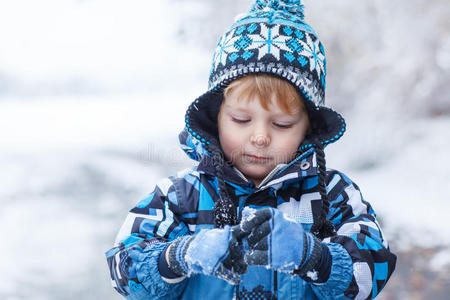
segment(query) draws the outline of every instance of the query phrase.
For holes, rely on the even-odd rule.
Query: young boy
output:
[[[160,181],[152,193],[131,210],[117,237],[115,247],[106,253],[113,285],[118,292],[128,299],[369,299],[375,297],[384,286],[395,268],[396,258],[389,250],[370,204],[363,199],[356,184],[340,172],[326,168],[323,148],[341,137],[345,130],[344,120],[338,113],[324,106],[325,82],[325,54],[317,35],[303,20],[303,8],[299,0],[257,0],[247,15],[236,21],[220,39],[214,56],[208,91],[193,102],[186,112],[186,129],[179,135],[182,148],[192,158],[200,162],[197,166]]]

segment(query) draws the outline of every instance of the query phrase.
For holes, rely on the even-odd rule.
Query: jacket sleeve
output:
[[[394,270],[396,262],[396,256],[390,250],[387,242],[383,236],[381,229],[376,219],[376,215],[369,203],[364,200],[357,185],[342,173],[328,169],[327,184],[327,192],[330,203],[330,209],[327,217],[336,227],[337,235],[323,240],[330,250],[332,261],[330,275],[328,281],[320,285],[313,285],[314,292],[321,298],[326,299],[374,299],[385,285]]]
[[[172,177],[160,181],[156,186],[154,191],[147,197],[139,202],[129,213],[116,238],[115,247],[106,252],[107,260],[113,287],[123,296],[127,299],[137,300],[144,299],[178,299],[186,283],[183,277],[171,280],[164,280],[161,276],[158,269],[158,260],[160,255],[165,249],[170,241],[180,236],[189,234],[188,227],[182,221],[180,215],[180,204]]]

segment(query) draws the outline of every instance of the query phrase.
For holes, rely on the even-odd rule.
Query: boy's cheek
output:
[[[225,154],[229,159],[230,160],[236,160],[241,154],[242,153],[240,145],[233,141],[228,142],[230,143],[224,143],[222,146],[223,150]]]
[[[219,136],[221,147],[224,153],[228,160],[232,160],[236,158],[239,154],[240,153],[239,149],[241,148],[238,142],[230,135],[224,134]]]

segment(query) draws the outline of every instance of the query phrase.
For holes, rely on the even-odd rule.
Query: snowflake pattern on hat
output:
[[[245,25],[234,29],[222,37],[219,42],[213,60],[215,69],[220,65],[224,66],[228,63],[233,63],[240,57],[247,61],[255,55],[255,53],[248,50],[256,50],[256,58],[260,60],[267,55],[271,55],[279,62],[281,58],[281,52],[284,51],[283,57],[291,64],[296,59],[304,68],[308,63],[310,72],[315,71],[320,79],[325,73],[325,56],[323,48],[317,39],[313,40],[310,33],[304,33],[298,30],[294,31],[289,27],[285,27],[281,33],[281,25],[278,24],[271,27],[263,23],[258,25],[252,23],[247,30]],[[260,26],[260,32],[255,34],[250,34],[256,26]]]
[[[286,41],[290,38],[287,36],[285,36],[280,33],[280,25],[276,25],[273,27],[269,27],[265,24],[261,24],[261,29],[259,34],[249,35],[252,40],[252,44],[250,45],[248,49],[258,49],[258,60],[266,55],[270,55],[274,56],[278,60],[280,60],[280,51],[282,50],[291,52],[291,49],[287,46]]]

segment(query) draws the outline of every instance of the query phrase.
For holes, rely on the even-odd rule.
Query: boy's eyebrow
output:
[[[250,111],[244,107],[238,107],[232,106],[228,104],[224,104],[223,107],[225,108],[234,109],[232,110],[237,110],[245,112],[246,112]]]

